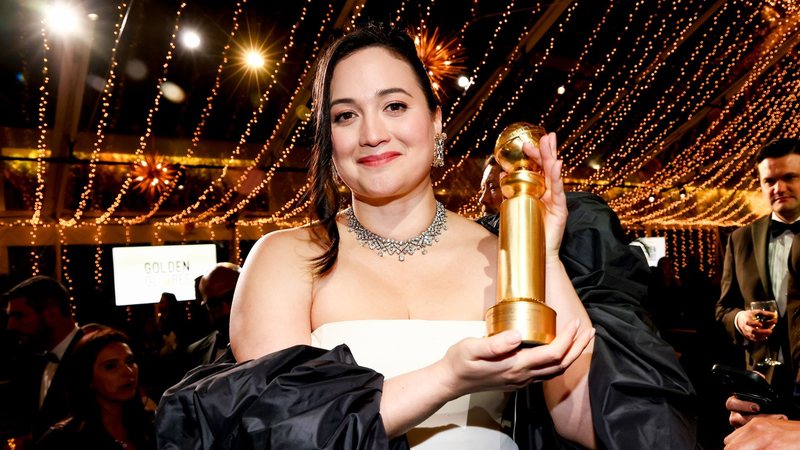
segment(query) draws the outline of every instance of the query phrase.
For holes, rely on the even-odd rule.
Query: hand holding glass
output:
[[[750,303],[750,310],[756,312],[755,319],[761,323],[761,328],[766,329],[774,327],[777,322],[778,316],[778,311],[777,302],[774,300],[768,300],[766,301],[754,301]],[[780,361],[773,357],[771,349],[765,358],[757,362],[756,366],[762,365],[771,366],[781,365]]]

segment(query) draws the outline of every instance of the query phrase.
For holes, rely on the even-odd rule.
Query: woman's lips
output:
[[[385,152],[379,154],[367,156],[358,159],[357,162],[364,165],[369,166],[379,166],[388,163],[401,155],[400,153],[396,152]]]

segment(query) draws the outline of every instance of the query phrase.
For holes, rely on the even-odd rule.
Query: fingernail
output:
[[[755,404],[751,406],[751,410],[754,412],[758,412],[759,410],[759,409],[758,405]]]

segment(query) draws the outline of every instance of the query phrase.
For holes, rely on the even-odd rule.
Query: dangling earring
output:
[[[332,178],[335,184],[338,186],[342,184],[342,181],[335,166],[331,163],[331,172]]]
[[[444,142],[447,137],[446,133],[442,132],[443,133],[437,133],[434,137],[434,155],[432,163],[432,167],[442,167],[444,164],[444,150],[443,146]]]

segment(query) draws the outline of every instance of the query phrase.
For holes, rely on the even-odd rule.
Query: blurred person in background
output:
[[[19,358],[11,369],[9,394],[16,413],[11,417],[14,423],[9,425],[17,435],[29,435],[34,441],[51,425],[65,416],[67,412],[65,365],[69,362],[74,347],[83,334],[71,314],[68,290],[55,279],[44,276],[34,276],[18,284],[3,295],[3,302],[7,320],[7,331],[19,344]]]
[[[221,262],[200,278],[198,287],[201,303],[208,311],[211,317],[214,328],[217,332],[216,345],[217,352],[224,351],[228,344],[230,339],[229,325],[231,308],[234,293],[241,269],[238,265],[228,262]]]
[[[69,412],[67,417],[50,428],[37,443],[37,449],[95,449],[99,450],[126,449],[130,450],[155,449],[153,414],[156,405],[141,393],[139,387],[139,371],[129,338],[118,330],[103,326],[98,326],[84,335],[76,345],[72,358],[67,367]]]

